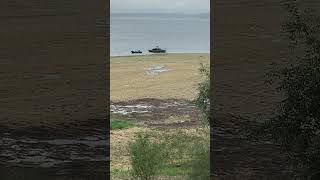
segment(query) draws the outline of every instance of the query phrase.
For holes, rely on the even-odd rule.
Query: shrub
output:
[[[189,178],[193,180],[201,179],[202,180],[206,179],[210,179],[210,158],[209,151],[210,147],[209,142],[210,142],[208,133],[209,131],[205,128],[204,132],[206,133],[204,138],[199,139],[196,144],[192,146],[192,158],[189,163],[191,172],[190,173]],[[203,80],[199,83],[198,90],[198,94],[194,102],[201,111],[203,116],[202,119],[205,126],[210,125],[212,117],[210,111],[210,66],[202,64],[199,70],[202,76]]]
[[[158,142],[152,141],[150,135],[149,135],[145,133],[139,133],[136,138],[134,142],[133,142],[129,145],[129,149],[130,159],[132,167],[132,175],[137,178],[143,180],[150,180],[154,178],[154,177],[158,172],[164,163],[165,159],[165,152],[166,148],[162,143]]]
[[[270,73],[272,80],[276,79],[279,83],[278,90],[285,96],[275,117],[266,122],[264,127],[267,133],[271,134],[275,141],[279,142],[290,156],[293,163],[297,169],[297,174],[305,176],[312,174],[316,174],[320,172],[320,19],[316,15],[314,10],[305,8],[295,0],[284,0],[284,6],[288,13],[288,19],[283,27],[284,31],[288,38],[292,55],[289,66],[281,67]]]
[[[203,119],[205,124],[208,125],[210,121],[210,71],[209,66],[202,64],[200,64],[201,66],[199,70],[203,78],[203,80],[199,83],[198,87],[198,91],[199,91],[195,100],[194,101],[197,106],[201,111],[203,115]]]

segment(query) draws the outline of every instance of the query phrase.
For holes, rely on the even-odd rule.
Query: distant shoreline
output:
[[[131,15],[143,16],[148,15],[164,15],[173,16],[171,15],[180,16],[197,16],[206,17],[210,17],[210,12],[200,13],[174,13],[170,12],[166,13],[160,13],[144,12],[140,13],[142,12],[111,12],[110,16],[114,15],[118,16],[118,15],[122,16],[120,15],[126,15],[124,16]]]
[[[194,55],[208,55],[211,53],[161,53],[157,54],[150,54],[134,55],[123,55],[111,56],[109,56],[113,58],[116,57],[136,57],[151,56],[166,55],[189,55],[187,54]]]

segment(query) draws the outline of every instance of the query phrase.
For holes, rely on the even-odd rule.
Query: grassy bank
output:
[[[209,133],[208,129],[199,128],[195,129],[181,129],[161,130],[146,128],[133,128],[120,131],[113,131],[111,138],[111,175],[112,179],[130,179],[139,172],[148,173],[154,171],[154,177],[165,179],[187,179],[192,175],[198,178],[196,173],[204,171],[209,171],[209,165],[207,168],[206,163],[209,153]],[[206,176],[206,172],[202,173]],[[153,162],[151,165],[149,161]]]

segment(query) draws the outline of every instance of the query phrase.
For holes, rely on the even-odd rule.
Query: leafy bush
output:
[[[201,111],[204,117],[203,118],[205,124],[209,124],[210,120],[210,71],[209,66],[202,64],[200,64],[201,66],[199,70],[203,78],[203,80],[199,83],[198,90],[199,91],[197,96],[195,100],[194,101],[197,106]]]
[[[297,169],[296,173],[307,177],[311,174],[319,174],[320,170],[320,19],[316,15],[315,10],[306,8],[300,4],[295,0],[284,0],[284,6],[288,13],[288,19],[283,28],[286,35],[289,40],[292,54],[289,65],[285,67],[280,67],[270,74],[272,80],[277,80],[279,84],[278,90],[284,95],[284,99],[281,103],[279,110],[274,118],[268,121],[265,126],[266,133],[271,134],[276,141],[282,144]]]
[[[210,142],[209,132],[206,128],[204,131],[206,134],[205,138],[199,139],[195,145],[191,148],[192,154],[192,158],[190,162],[189,161],[191,171],[189,177],[191,179],[197,180],[198,179],[204,180],[205,179],[210,179],[210,151],[209,153],[210,146],[209,142]],[[207,65],[201,64],[200,70],[201,76],[202,74],[203,80],[199,83],[198,90],[198,94],[194,102],[201,111],[203,115],[203,121],[205,126],[210,125],[211,121],[210,104],[210,67]]]
[[[165,153],[166,148],[162,143],[158,142],[152,141],[150,136],[148,134],[144,133],[139,133],[136,138],[134,142],[133,142],[129,145],[129,149],[130,159],[132,167],[132,175],[137,178],[143,180],[150,180],[154,178],[154,177],[158,172],[164,163],[165,159]]]

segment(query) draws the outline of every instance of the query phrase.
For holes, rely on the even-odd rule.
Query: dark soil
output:
[[[125,102],[111,102],[114,108],[110,108],[112,113],[112,109],[115,109],[111,116],[114,118],[119,118],[130,119],[139,123],[145,124],[150,127],[165,128],[175,128],[179,127],[184,128],[190,128],[195,127],[200,125],[200,113],[196,106],[189,101],[176,99],[161,100],[157,99],[141,99]],[[181,117],[181,120],[177,120],[180,122],[174,122],[170,123],[164,122],[171,117]],[[128,113],[126,114],[117,113],[117,110],[123,110]],[[136,108],[138,104],[142,108]],[[184,118],[183,117],[187,117],[188,119]]]

